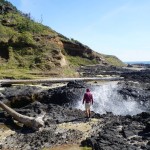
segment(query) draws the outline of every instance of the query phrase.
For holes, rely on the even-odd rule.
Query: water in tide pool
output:
[[[97,113],[104,114],[107,112],[111,112],[116,115],[127,115],[127,114],[131,115],[135,115],[144,111],[138,103],[129,97],[128,98],[127,100],[123,99],[123,98],[117,91],[119,87],[118,88],[117,82],[107,82],[97,87],[92,91],[94,99],[94,104],[93,104],[91,109],[95,112]],[[84,110],[84,104],[83,106],[81,100],[78,104],[77,108],[83,110]]]

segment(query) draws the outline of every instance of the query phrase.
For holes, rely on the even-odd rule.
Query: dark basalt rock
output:
[[[41,131],[36,132],[36,133],[25,134],[21,134],[21,133],[13,135],[7,138],[3,147],[6,149],[11,147],[11,148],[28,150],[31,149],[41,150],[44,147],[49,147],[49,148],[53,146],[54,145],[59,145],[63,144],[67,142],[73,143],[73,139],[75,139],[80,138],[82,134],[81,133],[80,131],[71,130],[65,131],[67,130],[57,131],[55,127],[56,126],[50,127],[52,128],[48,128]]]
[[[6,121],[6,117],[4,113],[5,112],[0,112],[0,123],[2,123]]]
[[[55,104],[43,104],[39,102],[35,102],[27,106],[20,109],[14,109],[18,112],[25,115],[35,117],[39,115],[43,112],[47,112],[46,113],[44,117],[44,121],[47,123],[45,124],[55,123],[53,124],[65,122],[77,121],[81,119],[84,119],[85,115],[86,114],[82,111],[74,108],[64,106],[60,106]],[[94,115],[95,113],[93,112],[92,114]]]
[[[106,65],[96,65],[94,66],[84,66],[80,67],[78,71],[79,73],[81,72],[84,77],[94,77],[98,75],[121,75],[121,73],[127,71],[125,70],[129,71],[126,69],[122,69],[124,68],[114,66]]]
[[[129,97],[135,101],[139,103],[140,106],[141,104],[141,108],[143,106],[148,109],[150,106],[150,92],[149,87],[150,89],[150,85],[149,83],[145,84],[139,82],[127,81],[123,81],[118,83],[120,88],[118,89],[118,93],[120,93],[124,98],[125,99],[129,99]]]
[[[83,82],[79,82],[75,81],[74,82],[70,82],[66,85],[68,86],[58,87],[60,88],[46,90],[40,93],[38,96],[37,100],[41,102],[42,103],[50,104],[49,103],[60,105],[64,105],[75,106],[79,100],[80,101],[81,101],[86,88],[90,86],[91,85],[87,85]]]
[[[85,113],[81,110],[73,108],[77,103],[82,100],[83,95],[87,87],[91,89],[94,87],[81,82],[73,81],[75,82],[70,82],[65,86],[53,89],[46,90],[42,90],[37,88],[24,88],[20,91],[18,90],[21,88],[9,88],[4,92],[2,94],[9,99],[12,100],[11,97],[17,97],[22,101],[23,99],[19,98],[19,96],[24,96],[23,94],[25,93],[26,98],[25,102],[28,98],[31,100],[31,94],[36,101],[32,103],[30,102],[20,107],[14,109],[18,112],[25,115],[36,117],[40,115],[44,112],[43,120],[45,124],[41,131],[35,132],[31,132],[27,127],[21,127],[21,130],[17,133],[6,138],[5,142],[2,145],[3,148],[8,149],[41,149],[44,147],[51,147],[58,144],[73,143],[82,137],[83,133],[77,130],[72,130],[58,129],[57,124],[66,122],[71,122],[76,123],[88,121],[85,118]],[[150,84],[146,81],[150,79],[149,78],[146,73],[138,74],[139,76],[134,77],[134,73],[128,73],[124,74],[125,80],[118,83],[119,88],[118,93],[122,95],[126,100],[129,96],[139,103],[141,107],[146,106],[146,111],[136,115],[132,116],[129,115],[125,116],[117,116],[110,112],[102,115],[92,112],[92,118],[96,118],[102,120],[96,125],[92,125],[91,133],[89,137],[81,142],[81,146],[90,146],[94,150],[104,150],[108,149],[113,150],[118,150],[122,149],[127,150],[138,150],[142,149],[147,150],[150,148],[150,115],[149,111],[150,105]],[[0,115],[0,119],[4,119],[5,114],[1,111]],[[11,119],[8,115],[5,119],[5,122],[10,122]],[[146,74],[146,80],[141,80],[141,75]],[[133,74],[133,82],[131,77],[128,77]],[[20,92],[22,91],[27,91],[25,92]],[[32,95],[34,92],[34,96]]]
[[[67,143],[74,143],[76,139],[80,139],[83,133],[77,130],[70,130],[60,129],[56,128],[56,124],[67,122],[85,122],[85,115],[83,111],[74,108],[52,104],[43,104],[39,102],[35,102],[27,106],[16,110],[23,114],[27,114],[30,116],[38,116],[42,111],[46,112],[43,119],[45,123],[45,127],[40,131],[36,132],[32,132],[28,129],[23,127],[20,132],[10,136],[6,139],[2,146],[6,149],[8,148],[27,149],[33,149],[36,145],[36,149],[41,149],[43,145],[43,147],[50,147],[54,145]],[[94,150],[117,149],[115,150],[126,149],[124,150],[133,149],[139,149],[144,148],[142,149],[148,150],[149,146],[148,142],[150,139],[149,130],[149,126],[150,114],[145,112],[134,116],[116,116],[109,112],[107,114],[99,115],[93,112],[92,116],[97,118],[103,120],[96,125],[92,125],[91,136],[81,142],[81,146],[90,146]],[[145,143],[144,145],[141,143]]]
[[[87,146],[92,147],[92,150],[104,150],[108,149],[113,150],[113,149],[118,150],[122,149],[127,150],[131,149],[138,150],[142,148],[143,149],[148,150],[149,148],[149,136],[150,138],[149,131],[149,125],[145,124],[144,125],[145,120],[150,119],[150,117],[147,113],[147,118],[145,118],[144,119],[143,114],[139,114],[138,116],[141,119],[138,118],[138,121],[135,120],[136,116],[137,117],[137,115],[133,116],[134,117],[124,116],[116,116],[108,114],[107,114],[100,117],[104,119],[104,126],[99,129],[98,131],[98,135],[94,134],[93,134],[85,140],[84,139],[81,143],[82,146]],[[148,130],[144,130],[148,128]],[[146,144],[141,144],[144,143]]]
[[[38,87],[34,86],[18,86],[14,87],[5,88],[5,90],[0,93],[4,96],[1,99],[3,102],[10,106],[14,108],[20,108],[29,104],[36,100],[36,94],[41,91],[42,91],[42,89]]]
[[[3,145],[5,149],[9,148],[20,149],[40,149],[43,147],[49,147],[49,148],[54,145],[61,144],[70,143],[74,143],[75,139],[77,140],[80,139],[83,133],[81,131],[75,130],[70,130],[60,129],[56,128],[56,124],[66,122],[76,122],[81,121],[82,123],[85,119],[85,114],[83,111],[73,108],[66,107],[53,104],[42,104],[39,102],[35,102],[27,106],[16,110],[20,113],[25,115],[37,117],[38,116],[40,112],[46,112],[43,119],[45,123],[45,127],[43,127],[41,131],[33,132],[31,129],[24,127],[17,133],[8,137]]]
[[[78,101],[82,99],[83,93],[85,92],[85,88],[90,86],[91,85],[86,85],[85,83],[81,81],[82,82],[73,81],[75,82],[70,82],[65,86],[53,89],[45,90],[44,90],[41,88],[34,86],[20,86],[5,88],[5,90],[1,92],[1,95],[3,95],[0,99],[8,105],[14,108],[18,108],[23,107],[33,102],[34,101],[41,101],[39,102],[48,104],[51,103],[61,105],[75,105]]]
[[[124,77],[125,80],[130,81],[137,81],[141,83],[149,83],[150,79],[150,70],[141,70],[143,71],[138,71],[126,72],[122,73],[122,75],[120,76]]]
[[[79,74],[80,72],[82,76],[87,77],[94,77],[98,75],[121,75],[119,76],[124,77],[125,80],[130,81],[128,80],[133,81],[137,81],[146,83],[147,81],[147,84],[150,80],[150,72],[149,65],[145,66],[147,65],[144,66],[144,70],[140,70],[138,71],[133,69],[132,70],[130,66],[125,68],[121,67],[119,67],[108,65],[97,65],[93,66],[81,66],[78,70]],[[137,66],[140,67],[142,66]]]
[[[147,133],[148,131],[150,136],[150,122],[149,120],[146,124],[146,126],[144,130],[143,131]]]
[[[42,114],[45,113],[44,117],[43,118],[44,121],[46,126],[51,126],[51,124],[56,124],[66,122],[72,122],[85,121],[85,113],[81,110],[70,107],[57,105],[55,104],[43,104],[39,102],[33,102],[33,103],[26,106],[18,109],[13,109],[16,111],[21,114],[32,117],[37,117]],[[7,115],[2,111],[0,114],[0,118],[2,121],[9,122],[9,119],[11,119],[9,115]],[[95,114],[96,113],[92,112],[92,116],[95,116]]]

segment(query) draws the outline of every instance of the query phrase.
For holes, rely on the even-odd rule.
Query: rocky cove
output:
[[[8,87],[1,87],[0,93],[1,97],[1,101],[9,106],[19,113],[31,117],[37,117],[41,116],[44,124],[40,129],[36,131],[16,121],[7,113],[0,108],[0,149],[4,150],[8,149],[21,150],[49,150],[66,149],[73,150],[74,147],[79,150],[83,149],[102,150],[118,150],[122,149],[127,150],[139,150],[141,149],[146,150],[150,149],[150,71],[148,67],[136,70],[129,67],[125,68],[121,68],[109,66],[109,67],[97,65],[98,66],[83,66],[78,70],[82,77],[111,76],[119,76],[125,78],[121,81],[101,82],[96,81],[90,82],[81,82],[73,81],[68,83],[64,83],[59,86],[54,86],[53,84],[33,85],[32,86],[26,85],[15,85]],[[84,107],[82,104],[82,98],[86,88],[90,88],[94,98],[94,104],[92,108],[92,115],[90,119],[85,118]]]

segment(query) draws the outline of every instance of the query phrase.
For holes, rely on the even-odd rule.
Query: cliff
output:
[[[98,53],[94,51],[87,46],[74,39],[70,39],[55,31],[49,27],[45,26],[40,23],[36,22],[32,19],[30,14],[25,14],[21,12],[15,7],[10,3],[4,0],[0,0],[0,69],[1,71],[0,78],[32,78],[32,75],[42,74],[50,76],[76,76],[75,70],[78,66],[83,65],[91,65],[96,64],[121,66],[125,65],[119,59],[114,56],[110,56]]]

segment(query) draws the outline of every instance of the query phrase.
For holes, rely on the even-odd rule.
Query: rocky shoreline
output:
[[[140,107],[143,107],[145,111],[139,114],[133,115],[115,115],[111,112],[107,112],[104,114],[100,114],[92,111],[92,117],[89,119],[85,118],[85,114],[83,110],[76,107],[78,103],[80,103],[84,92],[87,87],[91,89],[91,92],[95,87],[97,88],[101,85],[74,81],[59,87],[52,88],[48,87],[44,88],[35,86],[20,86],[18,85],[10,87],[4,87],[0,89],[1,100],[9,106],[21,114],[33,117],[36,117],[44,114],[43,120],[45,125],[37,131],[35,131],[13,120],[13,118],[4,111],[0,109],[0,124],[7,126],[7,130],[3,127],[0,128],[0,149],[4,150],[8,149],[25,150],[35,150],[50,149],[56,146],[67,144],[67,145],[74,144],[80,145],[82,147],[91,147],[92,150],[118,150],[122,149],[127,150],[132,149],[139,150],[141,149],[146,150],[150,149],[150,72],[149,68],[137,71],[128,69],[112,67],[94,66],[96,67],[91,66],[87,67],[83,67],[79,69],[81,75],[88,77],[101,75],[118,76],[124,77],[124,81],[118,81],[118,94],[128,101],[128,97],[130,97],[138,103]]]

